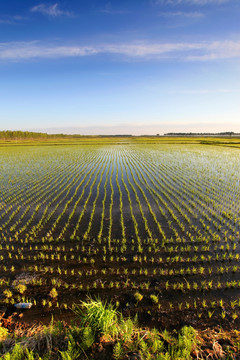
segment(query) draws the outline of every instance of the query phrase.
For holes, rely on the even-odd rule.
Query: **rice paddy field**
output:
[[[121,138],[109,139],[92,138],[85,140],[48,142],[42,143],[0,143],[0,308],[9,308],[19,302],[33,302],[33,307],[24,314],[25,321],[48,320],[53,314],[56,318],[65,319],[72,316],[72,307],[89,296],[110,300],[126,315],[137,315],[142,324],[164,328],[179,328],[186,324],[201,328],[218,324],[226,328],[235,328],[240,325],[240,151],[239,140],[222,142],[175,139]]]

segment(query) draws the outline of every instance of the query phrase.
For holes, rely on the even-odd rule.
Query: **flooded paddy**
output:
[[[93,145],[35,146],[2,147],[0,161],[0,296],[2,307],[10,307],[17,302],[30,301],[35,305],[23,316],[38,319],[50,318],[53,313],[58,318],[70,317],[72,305],[89,295],[110,299],[127,315],[138,313],[140,322],[162,327],[178,327],[185,323],[197,326],[221,322],[225,327],[237,326],[240,313],[240,268],[239,264],[240,248],[240,162],[239,149],[193,144],[152,144],[124,143],[106,144]]]

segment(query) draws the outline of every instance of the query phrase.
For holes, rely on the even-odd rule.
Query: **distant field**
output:
[[[186,322],[195,326],[205,326],[221,322],[224,327],[239,326],[240,304],[240,151],[240,140],[236,138],[113,138],[109,137],[42,141],[41,145],[36,141],[0,143],[0,299],[3,307],[17,302],[30,300],[36,305],[24,316],[33,319],[54,314],[61,317],[68,316],[71,305],[90,294],[110,299],[124,312],[132,315],[137,312],[142,323],[163,327],[179,326]]]
[[[28,146],[51,145],[85,145],[89,144],[93,145],[112,144],[177,144],[203,144],[208,145],[229,146],[240,147],[240,136],[230,137],[231,136],[214,137],[216,136],[206,137],[208,136],[203,137],[193,136],[194,137],[187,136],[183,137],[167,136],[139,136],[135,137],[108,136],[83,136],[78,138],[71,137],[67,138],[41,138],[31,139],[31,138],[22,140],[22,139],[5,139],[0,138],[0,147],[11,146],[15,145],[18,146]]]

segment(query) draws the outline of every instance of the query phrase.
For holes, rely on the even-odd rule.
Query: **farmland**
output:
[[[40,146],[36,143],[0,143],[0,296],[1,306],[8,307],[18,302],[31,301],[35,306],[24,315],[26,319],[48,319],[53,315],[60,318],[68,317],[74,304],[90,295],[110,300],[126,315],[138,314],[141,323],[161,327],[179,327],[186,323],[198,327],[219,324],[228,328],[239,326],[240,306],[240,167],[239,144],[236,140],[217,143],[213,140],[203,143],[194,139],[187,142],[181,139],[161,140],[144,138],[100,139],[91,138],[87,140],[43,142]]]

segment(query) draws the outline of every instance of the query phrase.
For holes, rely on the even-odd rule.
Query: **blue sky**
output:
[[[45,2],[33,0],[18,1],[9,0],[0,2],[0,130],[13,129],[33,129],[51,132],[76,132],[84,134],[105,133],[121,133],[144,134],[164,133],[170,131],[240,131],[240,0],[78,0]]]

